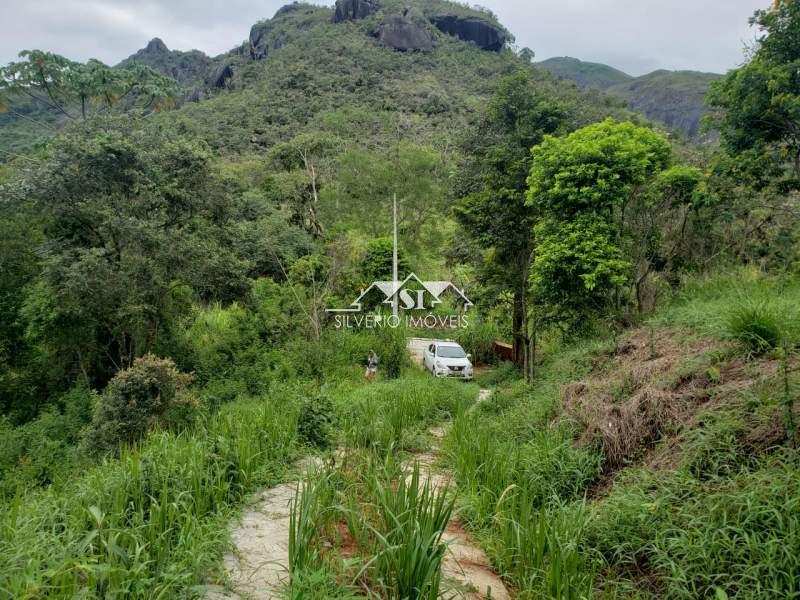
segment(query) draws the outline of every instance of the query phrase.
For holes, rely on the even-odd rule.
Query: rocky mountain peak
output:
[[[165,53],[169,52],[169,49],[163,41],[160,38],[156,37],[150,40],[144,50],[151,53]]]

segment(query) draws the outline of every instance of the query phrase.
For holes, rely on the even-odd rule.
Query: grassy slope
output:
[[[86,597],[171,598],[194,597],[220,576],[221,557],[227,543],[227,523],[249,492],[285,479],[295,458],[308,451],[299,440],[298,421],[303,419],[303,400],[315,394],[312,384],[294,381],[273,388],[266,398],[239,398],[185,433],[154,433],[138,447],[124,450],[121,457],[93,465],[44,489],[32,489],[0,502],[0,599]],[[475,400],[478,388],[452,381],[433,381],[415,369],[399,380],[365,385],[360,367],[345,370],[324,389],[333,401],[336,429],[328,432],[332,442],[387,454],[426,446],[428,426],[461,412]]]
[[[623,83],[633,79],[630,75],[619,70],[604,64],[584,61],[570,57],[555,57],[537,63],[538,66],[548,71],[557,77],[573,81],[581,87],[593,87],[599,89],[605,89],[611,85]]]
[[[216,573],[225,541],[225,524],[232,509],[255,487],[279,481],[297,452],[297,398],[285,394],[271,401],[244,400],[230,405],[188,434],[154,434],[139,447],[125,451],[120,459],[110,460],[72,478],[64,484],[19,495],[0,508],[0,599],[88,597],[170,598],[191,596],[190,590]]]
[[[571,599],[592,589],[599,597],[688,598],[704,597],[781,598],[800,596],[800,564],[796,550],[800,545],[800,494],[795,483],[800,475],[797,451],[788,447],[779,363],[773,356],[749,359],[728,339],[729,318],[743,302],[763,302],[790,330],[800,295],[798,282],[770,282],[740,273],[690,284],[684,293],[654,318],[651,326],[622,335],[617,352],[612,341],[595,341],[550,351],[532,390],[514,382],[502,384],[480,416],[457,419],[449,440],[449,454],[462,494],[462,509],[498,565],[518,591]]]

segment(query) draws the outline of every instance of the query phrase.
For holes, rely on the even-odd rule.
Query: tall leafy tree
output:
[[[634,249],[645,243],[649,228],[641,237],[631,218],[651,200],[646,185],[671,163],[671,147],[663,137],[651,130],[610,120],[584,128],[562,138],[548,136],[532,152],[533,161],[529,181],[528,207],[536,211],[538,219],[533,229],[537,244],[531,275],[531,286],[535,301],[546,319],[573,329],[587,323],[593,312],[605,313],[612,305],[621,308],[623,286],[632,276]]]
[[[463,166],[457,193],[464,196],[456,210],[456,215],[465,232],[481,248],[489,250],[478,255],[491,272],[498,287],[513,291],[513,339],[515,361],[520,365],[524,362],[529,342],[526,301],[530,266],[533,255],[534,239],[531,233],[535,222],[536,211],[534,206],[526,202],[527,180],[532,164],[531,147],[540,143],[545,135],[562,133],[566,127],[565,110],[556,102],[539,94],[528,73],[520,71],[500,82],[493,98],[467,141],[465,149],[472,158]]]
[[[398,228],[405,245],[410,249],[419,250],[423,235],[429,241],[436,226],[435,220],[440,216],[444,207],[445,193],[441,184],[448,165],[440,153],[431,148],[408,142],[402,142],[383,152],[370,152],[358,149],[350,149],[338,157],[336,166],[337,178],[336,185],[326,199],[326,212],[332,222],[364,231],[374,237],[380,237],[392,232],[392,201],[396,196],[398,204]]]
[[[30,98],[70,119],[86,118],[99,110],[115,107],[127,109],[135,106],[149,110],[161,110],[173,107],[180,92],[180,86],[174,81],[141,64],[133,64],[121,67],[110,67],[94,59],[84,63],[75,62],[57,54],[38,50],[25,50],[19,54],[23,60],[11,63],[0,69],[0,99],[0,109],[9,104],[11,98],[21,96]]]
[[[745,261],[757,261],[765,266],[790,266],[797,254],[798,240],[796,191],[800,190],[800,0],[781,0],[768,9],[757,11],[749,22],[760,31],[746,63],[713,85],[707,101],[715,109],[710,123],[719,128],[724,151],[714,165],[713,192],[721,201],[719,210],[729,213],[729,220],[741,225],[735,235],[727,235],[716,254],[732,254]]]
[[[25,288],[39,273],[39,262],[36,251],[42,241],[42,225],[28,208],[18,203],[12,206],[0,203],[0,281],[0,414],[13,413],[13,420],[26,420],[34,415],[37,409],[35,380],[43,381],[48,380],[43,365],[37,365],[36,374],[29,368],[35,357],[30,348],[25,342],[25,332],[19,317],[19,311],[25,300]]]
[[[730,71],[725,78],[713,84],[708,103],[718,111],[714,118],[720,130],[725,147],[733,154],[743,153],[745,158],[762,162],[757,171],[763,172],[770,162],[787,163],[791,165],[792,181],[788,182],[792,187],[800,187],[800,0],[782,0],[769,9],[757,11],[750,22],[761,31],[750,58],[743,67]]]
[[[270,151],[271,160],[278,172],[269,179],[269,188],[277,203],[291,212],[293,223],[303,228],[314,237],[321,237],[325,230],[320,213],[320,196],[324,188],[330,183],[334,157],[340,142],[334,135],[315,133],[302,133],[287,142],[278,145]]]
[[[21,310],[29,342],[51,357],[51,364],[61,364],[67,372],[73,370],[90,384],[101,384],[116,370],[129,367],[134,358],[158,347],[169,323],[186,306],[181,290],[189,286],[199,297],[226,299],[238,298],[250,288],[245,274],[250,266],[227,245],[219,230],[229,219],[230,197],[211,173],[209,152],[200,144],[163,133],[143,132],[127,117],[96,120],[59,137],[50,146],[47,159],[18,185],[20,192],[33,201],[47,220],[46,241],[41,250],[43,273],[31,288]]]

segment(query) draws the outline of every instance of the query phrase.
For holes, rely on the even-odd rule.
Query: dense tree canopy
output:
[[[100,384],[118,369],[130,366],[136,357],[169,343],[168,332],[175,320],[189,308],[190,299],[231,301],[249,294],[249,276],[280,275],[283,268],[307,250],[301,233],[254,194],[242,194],[235,183],[213,173],[210,153],[202,144],[170,135],[152,135],[136,127],[136,119],[103,118],[62,135],[50,145],[46,162],[33,169],[23,180],[7,189],[9,197],[23,198],[43,217],[47,241],[41,248],[41,274],[17,303],[27,343],[65,373],[76,372],[90,385]]]
[[[9,102],[9,98],[17,96],[30,97],[69,118],[87,118],[92,112],[121,105],[125,108],[136,106],[146,109],[159,110],[173,107],[180,90],[176,82],[140,64],[133,64],[123,67],[111,68],[96,60],[80,63],[56,54],[39,50],[27,50],[20,53],[22,61],[10,63],[0,69],[0,98],[5,97],[5,102],[0,101],[0,109]]]
[[[530,148],[541,142],[545,135],[563,132],[567,118],[563,107],[538,93],[536,87],[525,72],[520,71],[500,82],[483,118],[467,141],[470,159],[463,168],[460,184],[465,194],[464,200],[456,207],[456,216],[466,232],[480,247],[493,249],[484,267],[503,288],[514,290],[514,343],[516,360],[522,364],[529,334],[526,322],[525,296],[533,246],[531,231],[534,225],[536,213],[526,201],[527,178],[530,172],[532,158]]]
[[[771,9],[758,11],[751,21],[761,32],[748,63],[728,73],[726,77],[712,86],[709,103],[720,111],[716,118],[716,123],[720,129],[723,141],[732,154],[750,152],[750,156],[762,156],[766,154],[773,160],[792,163],[795,181],[800,175],[800,3],[796,0],[785,0]]]
[[[632,257],[648,235],[649,230],[642,232],[631,220],[649,201],[645,186],[671,163],[671,147],[664,138],[651,130],[628,123],[618,123],[609,119],[560,138],[547,136],[541,144],[532,150],[533,162],[529,179],[528,206],[535,211],[537,221],[533,228],[536,247],[531,276],[531,294],[546,319],[571,327],[584,326],[592,312],[604,314],[612,304],[621,309],[620,289],[634,277]]]

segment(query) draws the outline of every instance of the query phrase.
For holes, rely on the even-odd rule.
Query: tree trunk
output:
[[[530,342],[528,329],[527,308],[527,298],[528,280],[532,254],[526,251],[524,260],[518,265],[518,275],[517,288],[514,292],[513,307],[513,359],[515,364],[522,369],[527,378],[527,368],[528,350]]]
[[[512,324],[513,336],[512,344],[513,361],[518,367],[523,367],[525,352],[525,315],[524,294],[520,289],[514,292]]]

